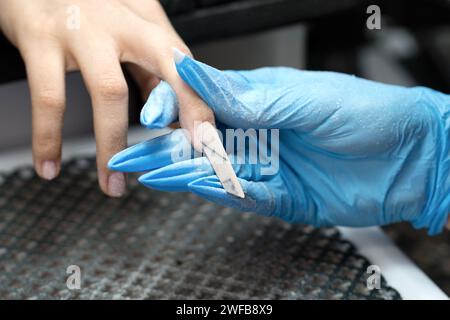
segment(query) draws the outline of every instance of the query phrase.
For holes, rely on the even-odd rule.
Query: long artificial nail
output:
[[[53,161],[47,160],[42,163],[41,172],[42,178],[47,179],[45,180],[50,180],[54,179],[57,175],[57,166],[55,161]]]
[[[140,182],[147,186],[153,187],[164,187],[182,185],[186,185],[190,182],[212,174],[213,172],[211,166],[206,158],[198,158],[185,162],[178,162],[149,172],[143,175],[139,179]]]
[[[199,179],[190,183],[188,187],[192,191],[200,194],[207,195],[222,195],[222,196],[227,194],[225,190],[223,188],[220,182],[216,177],[216,179],[206,178],[207,179],[202,178],[204,179]]]
[[[171,191],[188,191],[187,187],[190,182],[205,176],[204,172],[199,171],[197,172],[193,172],[177,175],[162,177],[159,176],[155,177],[150,176],[147,174],[139,178],[138,181],[144,185],[151,188],[160,190]]]
[[[113,197],[121,197],[125,192],[126,186],[126,182],[125,175],[119,172],[115,172],[108,176],[108,194]]]

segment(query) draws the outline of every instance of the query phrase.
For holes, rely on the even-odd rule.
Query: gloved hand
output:
[[[422,87],[408,88],[378,83],[340,73],[299,71],[287,68],[265,68],[252,71],[220,71],[185,56],[177,65],[178,73],[214,111],[219,126],[231,128],[279,128],[279,170],[274,176],[261,175],[258,164],[233,164],[246,195],[245,199],[240,199],[225,192],[207,159],[203,157],[185,160],[173,156],[175,150],[184,150],[189,143],[181,131],[177,130],[170,134],[134,146],[116,155],[110,162],[110,169],[122,171],[149,171],[138,180],[148,187],[170,191],[191,191],[206,199],[223,205],[270,216],[276,216],[288,221],[323,226],[337,225],[352,226],[384,225],[400,221],[410,221],[416,228],[427,227],[429,234],[439,233],[446,223],[449,210],[450,192],[449,122],[450,96]],[[141,113],[141,122],[150,129],[164,127],[177,119],[177,99],[167,83],[161,83],[151,94]]]

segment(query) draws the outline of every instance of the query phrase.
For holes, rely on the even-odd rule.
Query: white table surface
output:
[[[366,257],[374,264],[380,267],[382,274],[390,285],[396,289],[404,299],[448,299],[448,296],[395,245],[385,234],[379,227],[372,227],[370,228],[339,228],[344,238],[352,242],[357,248],[360,254]],[[0,152],[0,172],[6,172],[18,167],[32,164],[31,148],[10,150]],[[63,160],[68,159],[76,155],[93,155],[95,152],[95,144],[93,136],[85,138],[64,142],[63,151]],[[167,132],[167,130],[148,131],[140,128],[132,128],[129,134],[129,143],[130,145],[148,138]]]

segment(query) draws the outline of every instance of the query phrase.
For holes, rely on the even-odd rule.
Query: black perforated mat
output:
[[[36,177],[31,168],[22,169],[0,178],[0,299],[50,299],[230,299],[252,298],[259,299],[399,299],[400,295],[383,281],[381,290],[367,290],[366,285],[366,270],[369,263],[365,258],[356,254],[352,244],[341,239],[337,229],[316,229],[304,226],[288,224],[276,219],[260,217],[249,213],[244,214],[209,204],[190,194],[173,194],[151,191],[136,184],[135,179],[130,179],[130,191],[123,199],[111,199],[102,195],[97,186],[93,160],[88,159],[76,159],[65,164],[60,177],[54,182],[45,182]],[[68,265],[78,265],[81,270],[81,290],[70,290],[66,285]]]

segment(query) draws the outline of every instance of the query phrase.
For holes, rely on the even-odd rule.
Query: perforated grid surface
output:
[[[366,290],[366,269],[369,263],[365,258],[356,254],[352,244],[341,239],[337,229],[319,229],[285,223],[275,219],[260,217],[249,213],[243,214],[207,203],[190,194],[173,194],[151,191],[135,184],[135,179],[130,179],[130,192],[122,199],[111,199],[102,195],[97,186],[93,159],[76,159],[64,165],[61,176],[55,182],[45,182],[37,178],[31,168],[22,169],[0,178],[0,298],[9,299],[43,298],[54,299],[237,299],[245,298],[254,299],[399,299],[400,295],[383,281],[381,290]],[[81,269],[82,281],[80,290],[69,290],[66,286],[66,267],[77,264]]]

